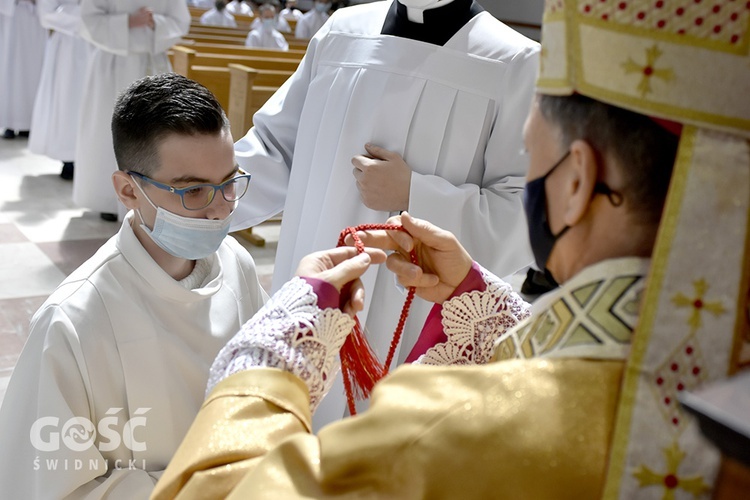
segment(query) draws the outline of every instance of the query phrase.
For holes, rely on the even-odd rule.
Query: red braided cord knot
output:
[[[406,299],[399,318],[389,349],[385,364],[381,364],[370,346],[359,321],[355,316],[355,326],[342,347],[340,354],[342,366],[342,373],[350,415],[356,415],[355,399],[364,399],[368,398],[375,384],[387,374],[401,338],[410,307],[415,295],[415,287],[409,287]],[[398,230],[407,232],[402,226],[391,224],[364,224],[344,229],[340,234],[337,246],[344,246],[346,235],[351,235],[358,253],[363,253],[365,248],[356,231],[377,230]],[[417,254],[413,248],[409,255],[412,263],[417,264]]]

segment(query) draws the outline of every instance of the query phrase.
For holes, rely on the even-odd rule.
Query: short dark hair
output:
[[[566,147],[576,140],[581,139],[589,143],[599,155],[610,154],[616,158],[624,180],[624,187],[611,187],[621,192],[630,212],[646,223],[659,224],[676,156],[679,138],[647,116],[616,107],[578,94],[569,96],[558,96],[540,95],[539,108],[543,117],[560,128],[562,145]]]
[[[172,134],[187,135],[217,135],[229,127],[228,119],[216,97],[204,86],[181,75],[172,72],[138,79],[119,95],[115,105],[111,123],[114,150],[118,168],[123,171],[131,170],[150,176],[159,166],[158,145],[165,137]]]

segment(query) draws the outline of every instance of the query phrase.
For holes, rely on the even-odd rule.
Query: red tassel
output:
[[[368,399],[374,386],[386,373],[385,369],[377,358],[365,336],[359,320],[355,317],[355,326],[343,345],[340,353],[342,372],[350,415],[356,415],[355,401]]]
[[[363,400],[368,399],[376,383],[387,374],[402,334],[406,318],[415,294],[415,288],[410,287],[400,316],[399,321],[390,345],[385,366],[381,364],[370,345],[358,319],[355,316],[355,325],[352,331],[345,341],[340,352],[343,379],[350,415],[356,415],[355,400]],[[364,251],[364,245],[355,233],[360,230],[375,230],[379,229],[394,230],[404,230],[402,226],[382,224],[367,224],[354,227],[349,227],[341,232],[337,246],[343,246],[347,234],[351,234],[355,242],[355,246],[360,254]],[[416,253],[413,249],[410,256],[412,263],[417,263]]]

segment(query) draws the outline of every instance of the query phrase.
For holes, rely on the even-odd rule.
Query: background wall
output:
[[[544,0],[478,0],[483,7],[499,19],[525,35],[538,41],[540,36],[540,30],[535,27],[530,27],[525,25],[529,25],[540,26],[541,22],[544,4]],[[517,24],[510,22],[514,20]]]

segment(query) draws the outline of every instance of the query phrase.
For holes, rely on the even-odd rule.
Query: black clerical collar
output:
[[[470,20],[485,10],[474,0],[455,0],[444,6],[423,11],[423,23],[416,23],[408,20],[407,13],[407,8],[396,0],[394,0],[387,14],[381,33],[411,39],[442,46],[452,37]]]

